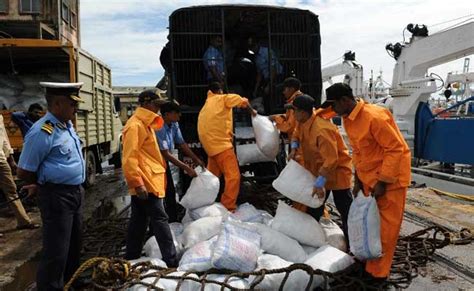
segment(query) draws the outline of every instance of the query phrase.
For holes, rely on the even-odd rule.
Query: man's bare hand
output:
[[[20,191],[27,191],[28,193],[27,197],[30,197],[36,194],[37,193],[38,185],[36,184],[28,184],[23,186]]]
[[[184,169],[185,172],[188,176],[193,177],[197,177],[197,175],[196,171],[192,168],[188,166],[185,168]]]
[[[145,186],[138,186],[140,187],[136,187],[135,190],[138,198],[142,200],[147,200],[148,198],[148,194],[147,190]]]
[[[313,191],[312,195],[314,198],[317,194],[317,196],[319,199],[323,199],[325,196],[325,192],[326,192],[324,188],[318,187],[313,187]]]
[[[296,149],[291,149],[291,150],[287,158],[288,162],[289,161],[293,159],[294,160],[296,156]]]
[[[386,183],[381,181],[378,181],[375,185],[373,190],[372,195],[377,199],[383,196],[386,192]]]

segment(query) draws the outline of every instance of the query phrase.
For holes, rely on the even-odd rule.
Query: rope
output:
[[[446,196],[462,200],[471,201],[469,202],[474,202],[474,195],[468,195],[453,193],[441,190],[436,188],[430,187],[428,188],[433,191],[437,194]]]
[[[20,195],[16,195],[19,196],[15,198],[7,201],[5,202],[0,203],[0,208],[6,207],[7,206],[11,203],[12,203],[17,200],[21,200],[26,199],[30,196],[26,191],[26,194],[23,195],[22,196],[20,191]]]
[[[111,259],[103,257],[97,257],[88,260],[81,265],[76,271],[64,288],[65,291],[69,290],[74,282],[87,270],[93,268],[92,279],[102,283],[101,284],[113,285],[119,282],[123,282],[132,281],[138,277],[140,273],[136,269],[131,269],[131,265],[128,261],[121,259]]]

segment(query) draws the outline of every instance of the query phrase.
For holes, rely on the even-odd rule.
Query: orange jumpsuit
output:
[[[331,111],[318,109],[314,111],[310,119],[304,123],[297,126],[294,132],[292,141],[299,141],[302,158],[302,163],[306,169],[310,171],[315,177],[322,175],[326,177],[327,181],[325,186],[326,190],[342,190],[351,188],[352,168],[351,158],[347,148],[337,128],[329,119],[335,115]],[[304,212],[307,212],[307,206],[299,203],[293,203],[294,208]],[[329,216],[325,208],[325,216]],[[348,208],[343,210],[347,212]]]
[[[138,107],[134,114],[127,122],[123,130],[123,152],[122,163],[123,173],[131,193],[135,195],[135,188],[144,185],[148,192],[152,193],[160,198],[165,197],[166,180],[165,175],[165,162],[158,147],[156,139],[155,131],[161,128],[164,123],[162,117],[151,111],[141,107]]]
[[[396,124],[392,115],[387,109],[371,104],[366,104],[361,100],[347,117],[342,119],[353,150],[353,160],[356,172],[364,187],[365,195],[369,195],[378,181],[387,182],[386,194],[377,199],[381,222],[381,238],[383,255],[381,258],[367,261],[365,270],[374,277],[383,278],[389,275],[403,217],[407,189],[410,184],[411,168],[411,154],[408,146]]]
[[[292,136],[297,126],[297,122],[295,118],[294,111],[293,109],[287,109],[284,115],[283,114],[275,116],[275,120],[276,126],[280,131],[288,135],[288,140],[290,141],[292,140]],[[303,95],[302,91],[297,90],[287,101],[287,104],[292,104],[294,100],[297,96]],[[302,157],[301,150],[299,147],[296,152],[295,159],[298,163],[302,164]]]
[[[237,107],[247,107],[249,103],[247,99],[235,94],[215,94],[209,90],[206,102],[200,112],[198,119],[198,133],[200,141],[208,156],[208,169],[219,178],[223,173],[225,181],[225,188],[221,198],[221,203],[229,210],[235,210],[237,197],[240,189],[240,172],[236,156],[233,147],[233,121],[232,108]]]

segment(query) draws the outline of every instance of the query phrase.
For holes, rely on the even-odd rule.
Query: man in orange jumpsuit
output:
[[[348,150],[337,128],[330,120],[334,114],[322,109],[313,110],[314,103],[314,99],[308,95],[301,95],[294,98],[293,105],[295,112],[295,117],[298,124],[293,134],[292,143],[295,147],[291,150],[294,151],[296,146],[300,149],[302,154],[304,167],[316,177],[313,194],[325,199],[323,205],[318,208],[309,208],[305,211],[319,221],[324,211],[325,203],[332,191],[336,207],[341,215],[345,237],[348,238],[347,233],[347,220],[350,206],[352,202],[351,188],[352,170],[352,165]]]
[[[409,148],[394,120],[393,116],[387,109],[371,104],[367,104],[362,100],[356,101],[353,95],[352,90],[347,84],[337,83],[326,89],[327,100],[321,107],[331,107],[339,115],[343,117],[343,122],[353,150],[353,160],[355,168],[355,183],[353,191],[355,195],[361,190],[365,196],[372,195],[376,198],[381,218],[381,237],[383,257],[366,262],[366,271],[374,278],[383,280],[389,276],[392,262],[403,217],[407,189],[410,184],[411,166],[411,156]]]
[[[231,211],[235,210],[237,198],[240,187],[240,172],[233,146],[233,118],[232,109],[235,107],[247,108],[252,115],[256,115],[256,111],[252,109],[247,99],[235,94],[224,94],[220,83],[214,81],[210,86],[205,103],[199,114],[198,121],[198,134],[201,143],[208,156],[208,164],[207,168],[215,175],[219,178],[223,173],[225,181],[225,188],[221,198],[221,202],[227,209]]]
[[[164,260],[168,267],[176,267],[178,263],[176,256],[176,252],[170,228],[168,222],[168,217],[164,208],[163,202],[166,186],[166,163],[159,149],[155,132],[163,127],[164,123],[162,117],[157,114],[160,108],[166,101],[153,90],[145,90],[138,97],[140,105],[126,124],[123,130],[123,153],[122,164],[123,172],[131,195],[131,216],[128,228],[126,242],[126,253],[125,258],[129,260],[139,258],[142,252],[143,242],[148,224],[148,219]]]
[[[285,106],[286,110],[285,114],[272,115],[268,117],[270,120],[275,122],[277,127],[282,133],[286,133],[290,142],[291,142],[293,133],[297,125],[297,122],[295,118],[295,114],[292,105],[295,98],[303,94],[300,90],[301,86],[301,82],[296,78],[290,77],[285,79],[283,83],[283,94],[287,102]],[[301,150],[296,150],[294,159],[300,163],[302,162]]]

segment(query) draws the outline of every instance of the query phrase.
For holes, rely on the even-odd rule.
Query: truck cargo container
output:
[[[70,43],[65,43],[55,40],[33,39],[0,39],[0,103],[4,106],[3,114],[10,140],[15,151],[20,152],[23,142],[19,128],[11,120],[11,111],[26,110],[31,103],[40,103],[46,110],[46,103],[43,91],[39,84],[40,81],[62,82],[85,82],[80,91],[80,97],[86,101],[79,104],[79,110],[74,121],[76,130],[83,143],[83,151],[87,166],[86,185],[94,184],[96,174],[102,171],[101,163],[109,159],[115,166],[120,166],[122,124],[115,110],[112,89],[111,71],[109,67],[93,56],[82,49],[75,47]]]

